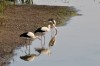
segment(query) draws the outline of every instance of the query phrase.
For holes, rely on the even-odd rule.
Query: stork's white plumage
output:
[[[44,46],[45,44],[45,37],[44,33],[50,31],[50,25],[47,26],[49,27],[40,27],[35,31],[35,35],[37,33],[42,33],[41,38],[41,40],[43,35],[44,37]],[[42,44],[42,39],[41,41],[41,46]]]
[[[56,26],[56,21],[52,18],[47,20],[50,21],[48,22],[55,24]]]
[[[40,27],[34,32],[37,33],[39,32],[42,33],[50,31],[50,25],[47,26],[49,27]]]
[[[20,36],[20,37],[24,37],[27,41],[29,39],[29,44],[30,42],[30,40],[35,40],[37,37],[40,41],[41,39],[40,40],[39,36],[34,36],[36,35],[32,32],[25,32],[26,33],[22,33]],[[25,41],[26,44],[28,42],[26,41]]]
[[[19,36],[22,37],[30,38],[35,39],[39,37],[37,36],[35,36],[33,32],[27,32],[23,33]]]
[[[45,32],[51,31],[50,30],[50,25],[47,26],[49,27],[42,27],[41,30]]]
[[[56,25],[56,20],[55,20],[51,18],[52,19],[48,19],[49,24],[50,22],[51,28],[51,37],[55,35],[54,34],[55,30],[57,30]]]
[[[26,34],[32,38],[36,38],[36,36],[31,32],[29,32]]]

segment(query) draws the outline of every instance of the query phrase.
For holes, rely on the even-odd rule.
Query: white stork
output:
[[[23,37],[27,39],[32,39],[33,40],[37,38],[40,40],[42,40],[37,36],[35,36],[33,32],[27,32],[23,33],[19,36],[22,37]]]
[[[41,33],[41,35],[42,33],[41,38],[42,40],[42,37],[43,34],[44,38],[44,46],[45,44],[45,36],[44,33],[50,31],[50,25],[47,26],[49,27],[40,27],[36,30],[35,31],[34,33],[36,34],[37,33]],[[41,39],[41,44],[42,42],[42,41]]]
[[[49,24],[50,22],[51,28],[51,38],[54,34],[54,29],[57,30],[56,25],[56,21],[55,20],[51,18],[52,19],[48,19]]]

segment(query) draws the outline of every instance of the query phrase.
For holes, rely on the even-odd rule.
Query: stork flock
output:
[[[41,54],[45,54],[50,55],[51,53],[50,48],[55,45],[56,41],[57,29],[56,25],[56,21],[53,19],[48,19],[49,25],[48,24],[46,28],[46,26],[37,28],[34,32],[25,32],[21,34],[20,33],[20,37],[22,37],[27,38],[25,39],[30,41],[31,40],[37,39],[41,40],[41,45],[42,47],[40,48],[34,48],[36,52],[37,51],[39,54],[30,54],[30,53],[24,56],[20,56],[20,58],[26,61],[32,61],[33,60]],[[51,39],[48,45],[48,48],[43,47],[46,46],[45,45],[45,33],[48,32],[51,31]],[[38,36],[37,33],[38,33],[42,34]],[[44,42],[42,42],[42,41],[44,37]]]
[[[31,40],[37,39],[41,40],[41,46],[42,44],[42,37],[44,37],[44,45],[45,43],[45,33],[50,31],[51,29],[51,37],[53,37],[54,33],[54,29],[55,29],[57,33],[56,22],[54,19],[48,19],[49,25],[47,27],[43,26],[45,27],[40,27],[35,30],[35,32],[25,32],[20,35],[20,37],[23,37],[27,39],[28,40],[33,39]],[[38,36],[35,34],[40,33],[41,33],[41,36]],[[40,37],[41,37],[41,38],[40,39]]]

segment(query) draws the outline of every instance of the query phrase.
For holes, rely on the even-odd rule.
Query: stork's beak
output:
[[[42,40],[40,39],[42,38],[38,37],[39,40]]]
[[[41,39],[38,35],[36,38],[40,40],[41,40]]]

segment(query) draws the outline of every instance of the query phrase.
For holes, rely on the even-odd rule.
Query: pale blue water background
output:
[[[26,55],[19,50],[16,50],[17,55],[15,56],[14,57],[15,62],[9,65],[10,66],[100,66],[100,6],[99,2],[100,0],[95,0],[95,3],[94,0],[69,0],[69,3],[66,3],[65,0],[35,0],[34,2],[35,4],[46,5],[63,5],[73,6],[77,9],[80,10],[79,13],[84,15],[80,16],[72,17],[71,20],[69,20],[67,25],[66,26],[58,27],[58,33],[56,41],[57,40],[56,46],[52,47],[52,52],[51,56],[43,55],[41,55],[33,61],[31,62],[26,62],[20,59],[20,55]],[[40,42],[37,40],[35,41],[34,41],[31,47],[31,51],[33,48],[33,52],[32,50],[31,53],[37,53],[34,50],[34,47],[36,47],[40,46]],[[51,37],[47,38],[46,39],[46,44],[48,44],[49,38]],[[50,35],[50,33],[47,33],[46,37]],[[22,50],[24,49],[23,47],[21,48]]]

